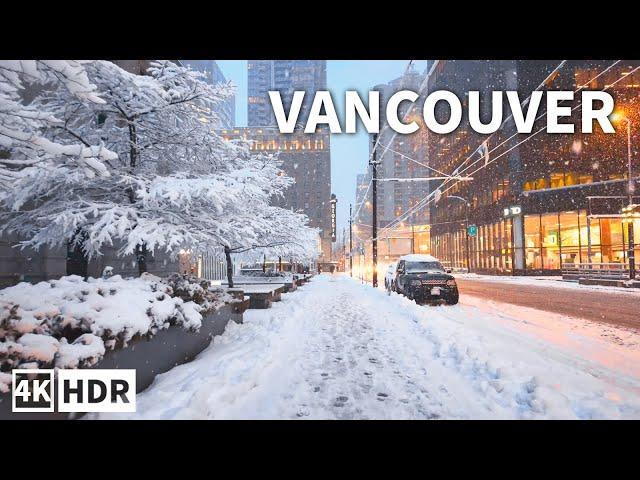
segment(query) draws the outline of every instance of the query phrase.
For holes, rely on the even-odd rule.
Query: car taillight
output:
[[[449,279],[451,280],[447,280],[446,284],[448,285],[446,286],[456,286],[456,281],[453,279]]]

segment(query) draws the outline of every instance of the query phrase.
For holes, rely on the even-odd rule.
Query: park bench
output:
[[[249,308],[256,309],[265,309],[270,307],[273,302],[281,301],[281,294],[284,292],[285,288],[284,284],[241,284],[233,286],[235,287],[227,290],[232,294],[237,294],[241,291],[244,296],[249,297]]]
[[[238,276],[233,278],[234,287],[241,285],[284,285],[284,289],[283,293],[288,293],[296,290],[298,283],[291,277],[268,277],[246,276]],[[223,281],[221,285],[228,286],[228,281]]]

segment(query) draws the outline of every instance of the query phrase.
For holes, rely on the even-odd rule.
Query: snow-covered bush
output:
[[[153,335],[159,330],[175,325],[192,330],[200,329],[203,314],[233,300],[226,292],[192,277],[175,275],[164,280],[149,274],[145,274],[138,278],[124,279],[117,275],[106,278],[84,280],[76,275],[37,284],[21,283],[15,286],[0,290],[0,372],[8,372],[14,368],[79,368],[95,365],[108,349],[124,348],[132,339]],[[0,375],[0,390],[7,387],[2,387],[2,380],[7,375]]]
[[[185,302],[193,302],[199,305],[205,310],[219,309],[222,305],[232,302],[233,298],[226,290],[219,286],[213,286],[210,281],[196,277],[192,275],[175,273],[163,279],[163,282],[168,284],[171,288],[174,296],[180,298]]]

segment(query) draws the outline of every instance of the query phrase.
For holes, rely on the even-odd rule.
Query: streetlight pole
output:
[[[343,271],[346,271],[346,230],[343,226],[343,236],[342,240],[343,246]]]
[[[376,152],[377,134],[373,134],[372,139],[373,143],[372,160],[370,164],[372,165],[372,206],[373,210],[372,215],[372,263],[373,267],[372,278],[372,286],[376,289],[378,285],[377,274],[377,256],[378,252],[377,229],[377,157]]]
[[[635,279],[634,226],[633,227],[634,218],[633,211],[634,213],[633,196],[635,187],[632,175],[632,162],[631,139],[631,119],[622,112],[618,113],[614,112],[613,117],[620,120],[626,121],[627,139],[627,157],[628,179],[628,206],[623,209],[623,213],[627,212],[629,214],[628,223],[628,247],[629,275],[631,280]]]
[[[633,200],[633,196],[635,188],[634,182],[632,178],[632,162],[631,139],[631,120],[626,117],[627,129],[628,178],[628,201],[629,209],[632,210]],[[629,219],[628,226],[628,237],[629,251],[628,255],[629,265],[629,276],[630,280],[635,280],[635,256],[634,233],[634,220],[633,216]]]
[[[352,278],[353,259],[352,261],[353,253],[352,232],[352,206],[350,203],[349,210],[349,246],[350,244],[349,253],[349,263],[350,275]]]

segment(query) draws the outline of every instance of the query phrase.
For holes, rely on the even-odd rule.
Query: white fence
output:
[[[198,259],[198,276],[208,280],[226,280],[226,262],[224,253],[221,248],[220,251],[213,254],[202,255]],[[240,262],[235,261],[234,264],[234,275],[238,275],[240,268]]]

